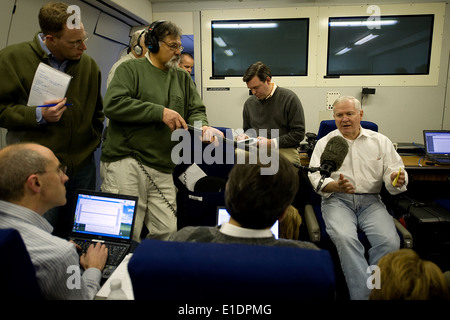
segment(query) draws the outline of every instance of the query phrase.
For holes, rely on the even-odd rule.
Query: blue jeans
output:
[[[367,285],[367,279],[371,276],[371,272],[367,272],[369,265],[376,265],[379,259],[386,254],[399,249],[400,245],[400,240],[396,230],[393,218],[386,209],[378,194],[355,194],[333,193],[329,198],[322,198],[322,213],[326,226],[326,230],[336,247],[349,291],[351,300],[367,300],[370,294],[370,290]],[[362,230],[366,235],[372,247],[368,250],[369,261],[367,261],[364,255],[365,251],[363,244],[359,241],[357,233],[358,229]]]

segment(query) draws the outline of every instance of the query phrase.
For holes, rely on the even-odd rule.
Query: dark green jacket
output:
[[[40,62],[49,63],[49,57],[42,49],[36,34],[33,41],[12,45],[0,51],[0,126],[8,130],[8,138],[13,137],[13,140],[37,142],[51,149],[62,163],[68,166],[68,172],[69,176],[86,163],[92,154],[100,144],[104,118],[102,97],[100,92],[101,86],[101,77],[99,68],[93,59],[85,54],[77,61],[69,61],[65,72],[73,77],[70,83],[67,93],[67,102],[74,105],[68,106],[60,121],[55,123],[38,124],[36,120],[36,108],[27,106],[28,99],[35,72]]]
[[[101,161],[112,162],[132,156],[130,148],[134,149],[136,155],[142,163],[164,173],[172,173],[174,166],[171,156],[172,149],[179,141],[171,141],[172,133],[169,128],[162,120],[164,107],[177,111],[190,125],[199,120],[203,125],[208,125],[205,107],[189,74],[181,68],[171,68],[165,72],[153,66],[147,58],[127,60],[119,65],[105,95],[105,113],[109,121],[107,137],[102,146]]]

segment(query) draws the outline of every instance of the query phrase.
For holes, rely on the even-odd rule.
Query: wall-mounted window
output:
[[[404,4],[321,7],[319,11],[319,38],[317,56],[317,86],[438,86],[439,77],[445,9],[446,3],[416,3]]]
[[[307,76],[308,68],[308,52],[309,18],[299,18],[295,19],[258,19],[236,20],[225,20],[211,21],[212,47],[212,77],[242,77],[249,66],[258,60],[270,66],[273,76]]]
[[[434,15],[403,15],[401,16],[384,16],[371,20],[369,16],[363,17],[330,17],[328,24],[327,76],[356,75],[420,75],[429,74],[434,20]]]
[[[439,79],[444,21],[446,2],[434,3],[393,4],[389,5],[329,6],[228,10],[207,10],[201,12],[202,48],[202,83],[204,87],[244,87],[242,76],[248,66],[257,61],[262,61],[270,67],[274,75],[274,82],[281,86],[289,87],[324,86],[438,86]],[[267,24],[265,28],[256,28],[257,24]]]
[[[201,12],[202,36],[202,83],[204,87],[235,87],[246,88],[246,84],[242,81],[242,77],[249,66],[257,61],[261,61],[270,67],[276,84],[282,86],[316,86],[316,66],[318,11],[318,7],[292,7],[286,8],[248,9],[230,10],[206,10]]]

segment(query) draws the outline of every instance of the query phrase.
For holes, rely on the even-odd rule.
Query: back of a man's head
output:
[[[19,200],[24,194],[24,185],[29,175],[30,175],[36,172],[41,172],[45,171],[48,160],[32,148],[32,144],[20,143],[22,144],[11,145],[6,147],[0,151],[0,200],[8,201]]]
[[[278,171],[272,175],[267,175],[261,174],[261,168],[270,166],[270,164],[263,164],[258,160],[256,164],[236,164],[231,171],[229,177],[225,193],[225,201],[227,209],[232,217],[244,228],[257,229],[265,229],[271,227],[284,211],[292,202],[298,189],[299,185],[298,175],[292,164],[284,157],[280,155]]]

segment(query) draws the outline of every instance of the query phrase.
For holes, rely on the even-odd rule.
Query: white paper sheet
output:
[[[194,163],[186,169],[186,171],[179,176],[180,181],[186,186],[188,190],[193,192],[194,190],[195,185],[198,180],[206,176],[206,173],[195,163]]]
[[[49,100],[53,100],[62,99],[65,97],[68,87],[72,77],[65,73],[53,68],[46,64],[41,62],[38,67],[35,74],[30,92],[28,101],[27,106],[35,106],[44,105],[45,101]]]

